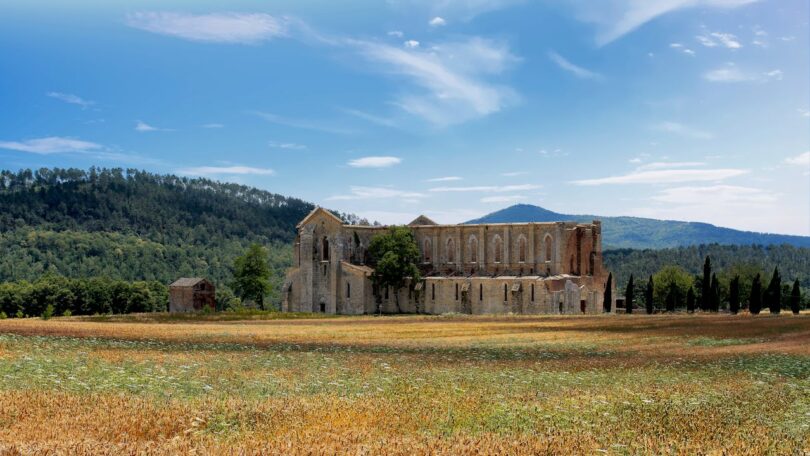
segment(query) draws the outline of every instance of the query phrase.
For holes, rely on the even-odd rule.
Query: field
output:
[[[806,454],[810,449],[810,316],[624,315],[584,317],[463,317],[455,316],[359,317],[324,319],[218,321],[214,318],[173,321],[146,317],[108,319],[78,318],[0,320],[0,453],[95,454],[303,454],[750,454]]]

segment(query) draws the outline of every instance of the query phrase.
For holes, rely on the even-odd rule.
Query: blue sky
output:
[[[517,202],[535,204],[564,213],[641,216],[706,222],[747,230],[810,235],[810,4],[805,0],[625,0],[583,1],[451,0],[325,1],[117,1],[11,1],[0,3],[0,167],[130,167],[244,183],[388,223],[406,223],[421,212],[444,223],[458,223]]]

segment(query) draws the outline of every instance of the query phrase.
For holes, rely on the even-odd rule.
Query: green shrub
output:
[[[22,310],[18,310],[15,315],[16,318],[24,318],[25,316]]]
[[[41,315],[42,320],[46,320],[51,319],[54,313],[54,307],[52,304],[48,304],[47,306]]]
[[[72,313],[70,309],[66,309],[63,313],[62,315],[65,317],[69,317],[72,316]]]
[[[7,318],[7,314],[3,311],[0,311],[0,320],[6,319]]]

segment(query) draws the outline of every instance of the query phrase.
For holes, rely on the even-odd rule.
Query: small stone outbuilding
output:
[[[214,311],[216,306],[215,287],[212,283],[203,278],[181,278],[169,285],[169,311],[173,313],[178,312],[191,312],[200,311],[207,307]]]

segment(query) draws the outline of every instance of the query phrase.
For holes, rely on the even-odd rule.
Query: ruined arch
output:
[[[550,234],[546,234],[543,243],[544,261],[551,262],[553,258],[553,238]]]
[[[430,239],[429,238],[425,238],[423,242],[423,262],[426,263],[430,263],[431,261],[432,244]]]
[[[450,263],[455,263],[455,243],[453,238],[452,237],[447,240],[446,250],[446,254],[447,262]]]
[[[322,239],[322,246],[321,257],[322,261],[329,261],[329,241],[328,239],[325,235]]]
[[[518,238],[517,243],[518,258],[518,262],[525,263],[526,261],[527,241],[525,236],[521,234]]]
[[[475,235],[471,235],[469,239],[468,246],[469,252],[468,256],[470,263],[477,263],[478,259],[478,241]]]
[[[494,249],[494,253],[493,257],[495,263],[501,263],[503,258],[503,241],[499,235],[495,235],[493,242]]]

